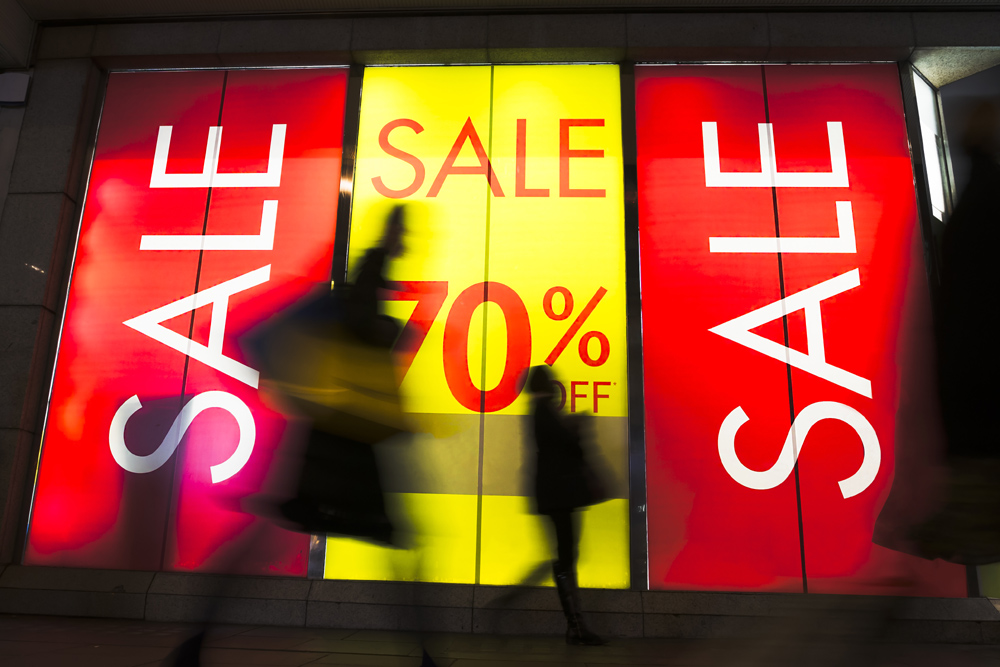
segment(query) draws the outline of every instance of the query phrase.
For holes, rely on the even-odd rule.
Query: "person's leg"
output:
[[[557,558],[556,563],[558,570],[568,573],[575,573],[577,554],[577,540],[572,513],[568,511],[560,511],[549,515],[553,525],[556,541],[556,552]]]
[[[554,579],[567,622],[567,643],[586,645],[602,645],[606,642],[587,628],[582,619],[578,595],[576,572],[576,566],[578,547],[578,518],[570,511],[551,514],[550,516],[555,530],[557,559],[554,563]]]

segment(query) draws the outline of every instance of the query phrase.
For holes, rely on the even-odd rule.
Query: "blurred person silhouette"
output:
[[[991,342],[999,322],[995,302],[1000,275],[991,262],[1000,229],[1000,167],[996,160],[998,114],[993,103],[976,108],[960,141],[972,162],[972,176],[944,230],[941,254],[940,287],[936,327],[924,298],[922,245],[914,246],[909,284],[917,287],[903,301],[903,321],[908,323],[897,344],[898,398],[895,426],[896,449],[892,485],[874,526],[872,541],[883,547],[932,560],[939,558],[964,565],[1000,559],[1000,441],[988,428],[999,395],[994,376],[1000,369],[1000,357]],[[778,620],[769,623],[754,649],[755,665],[796,664],[863,665],[892,664],[894,624],[910,615],[910,596],[925,595],[911,560],[900,560],[893,573],[866,582],[881,595],[864,598],[785,598],[773,611]]]
[[[298,472],[293,474],[290,497],[279,499],[261,497],[249,499],[247,511],[263,515],[287,529],[319,536],[334,535],[354,538],[385,546],[404,547],[408,539],[387,511],[382,474],[374,447],[391,437],[411,431],[402,406],[391,349],[401,329],[396,321],[382,312],[380,302],[389,286],[385,276],[389,263],[404,252],[404,208],[398,205],[390,212],[381,242],[366,253],[352,281],[332,290],[324,286],[244,336],[241,343],[261,373],[261,389],[292,419],[304,420],[309,424]],[[205,629],[178,647],[164,662],[168,665],[199,665]],[[207,616],[216,618],[225,590],[216,592]],[[243,552],[253,548],[261,534],[245,537]],[[435,665],[425,650],[422,665]],[[295,449],[295,443],[286,443],[285,450]],[[238,571],[233,562],[228,571]]]
[[[971,565],[1000,562],[1000,437],[995,428],[994,419],[1000,400],[1000,349],[995,342],[1000,326],[1000,256],[1000,165],[997,160],[1000,143],[1000,109],[995,101],[985,101],[974,107],[959,142],[971,161],[970,179],[944,229],[942,244],[940,317],[938,329],[940,398],[947,443],[948,479],[943,509],[913,532],[921,555]]]
[[[580,509],[606,500],[606,493],[595,468],[591,464],[584,449],[585,419],[582,415],[569,416],[562,414],[555,402],[554,377],[548,366],[540,365],[530,369],[527,383],[531,398],[531,430],[535,456],[533,492],[537,513],[548,517],[555,534],[557,559],[552,564],[554,579],[567,624],[566,642],[570,644],[596,646],[608,643],[587,627],[582,617],[579,599],[576,568],[580,533]]]
[[[284,518],[304,532],[337,534],[397,547],[399,538],[386,511],[381,474],[373,445],[408,430],[402,409],[391,349],[401,329],[396,321],[381,312],[380,300],[388,285],[385,275],[389,262],[403,254],[404,208],[398,205],[390,213],[381,243],[366,253],[351,283],[327,293],[308,305],[284,335],[271,336],[275,358],[270,361],[277,390],[292,401],[295,409],[312,419],[297,494],[279,507]]]
[[[873,543],[905,553],[967,565],[1000,561],[1000,439],[990,426],[1000,393],[995,377],[1000,370],[1000,352],[993,343],[1000,321],[997,299],[1000,277],[994,258],[1000,237],[1000,165],[997,161],[1000,133],[1000,111],[994,102],[984,102],[974,109],[958,142],[971,161],[970,179],[944,228],[941,245],[940,288],[933,342],[927,330],[907,332],[906,355],[900,358],[900,398],[896,421],[896,439],[907,444],[897,452],[892,487],[876,521]],[[841,615],[836,602],[794,615],[801,627],[775,625],[770,645],[816,653],[821,649],[829,664],[885,664],[892,645],[886,640],[894,623],[907,615],[908,596],[918,594],[915,577],[905,566],[892,578],[878,582],[884,591],[894,591],[896,595],[851,601],[848,615]],[[809,633],[806,623],[814,628],[832,628],[850,636],[831,651]],[[771,650],[760,664],[775,664],[779,650]],[[935,352],[938,365],[924,369],[921,363]],[[930,313],[918,313],[915,321],[930,323]],[[914,262],[914,270],[922,270],[922,263]],[[804,660],[788,661],[792,664],[804,664]]]
[[[390,262],[404,253],[405,217],[405,207],[401,205],[393,207],[389,215],[381,243],[367,251],[356,273],[347,295],[345,306],[348,327],[357,336],[383,348],[391,348],[399,335],[400,327],[396,320],[381,313],[380,302],[390,285],[385,276]]]

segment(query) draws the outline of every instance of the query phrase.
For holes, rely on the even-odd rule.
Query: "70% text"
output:
[[[456,297],[447,315],[443,340],[443,368],[447,384],[453,396],[464,407],[472,411],[493,412],[509,406],[520,395],[525,374],[531,363],[532,336],[528,312],[521,297],[510,287],[500,282],[488,281],[469,286]],[[505,318],[507,338],[503,373],[497,385],[490,389],[480,389],[473,380],[469,366],[469,333],[476,310],[487,301],[497,305]],[[448,295],[448,281],[400,281],[393,285],[388,300],[416,301],[416,305],[394,349],[400,357],[404,375],[424,342]],[[600,286],[544,360],[550,366],[556,362],[575,337],[608,291]],[[581,360],[591,368],[606,364],[610,354],[610,343],[606,335],[599,331],[587,331],[579,338],[578,349]],[[568,288],[558,286],[548,289],[541,302],[546,316],[555,321],[564,321],[572,315],[574,304],[573,296]],[[597,355],[591,356],[591,341],[597,341]],[[555,295],[561,296],[561,308],[556,311]]]

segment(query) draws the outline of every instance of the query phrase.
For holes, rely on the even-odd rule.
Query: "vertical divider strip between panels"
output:
[[[331,279],[338,284],[347,279],[349,246],[353,198],[353,188],[359,135],[360,113],[364,69],[364,65],[351,65],[345,97],[345,106],[342,148],[342,164],[340,182],[335,185],[339,191],[338,205],[331,274]]]
[[[345,97],[345,106],[342,145],[342,160],[340,180],[336,185],[339,192],[331,273],[331,279],[336,285],[347,280],[349,244],[353,198],[353,189],[359,132],[360,114],[364,65],[351,65]],[[325,566],[327,539],[325,535],[310,535],[307,574],[307,579],[323,579],[325,575]]]
[[[491,166],[487,176],[485,245],[484,252],[484,272],[483,315],[480,391],[480,411],[477,494],[476,547],[474,584],[480,584],[481,574],[481,555],[484,463],[485,445],[485,413],[488,319],[490,224],[493,173]],[[492,165],[493,125],[493,103],[495,66],[490,65],[489,118],[489,136],[487,150],[488,162]]]
[[[168,516],[164,524],[163,539],[161,544],[160,571],[168,571],[166,559],[172,524],[171,517],[175,515],[177,508],[174,503],[179,501],[175,494],[177,474],[178,458],[171,457],[173,460],[170,467],[170,499],[168,503]],[[185,355],[181,381],[181,390],[178,407],[179,411],[183,409],[187,392],[187,381],[191,359],[190,355]],[[217,125],[222,128],[226,92],[229,70],[224,70]],[[203,238],[207,235],[208,222],[213,191],[210,183],[206,196],[205,209],[201,234]],[[205,251],[203,246],[198,252],[198,259],[194,286],[191,294],[198,294]],[[189,340],[194,340],[194,327],[197,309],[191,309],[189,316],[189,327],[187,336]],[[217,157],[219,152],[220,140],[217,136],[215,145],[213,149]]]
[[[940,270],[933,247],[932,216],[928,183],[915,87],[913,81],[912,65],[908,62],[899,62],[898,68],[903,107],[905,127],[910,150],[910,159],[916,193],[916,200],[918,219],[922,240],[925,269],[929,286],[932,313],[936,329],[940,320]],[[977,566],[965,565],[967,597],[979,597],[980,591]],[[939,121],[943,124],[943,115],[939,115]]]
[[[802,579],[802,593],[808,593],[808,582],[804,540],[804,525],[802,509],[802,500],[799,470],[799,455],[800,443],[793,439],[792,446],[795,463],[793,467],[796,500]],[[796,415],[794,401],[792,373],[792,365],[785,363],[786,371],[790,425],[794,423]],[[764,107],[765,123],[771,124],[766,77],[766,66],[760,65]],[[771,189],[774,222],[775,238],[781,238],[777,198],[777,188],[772,184]],[[779,285],[779,293],[782,303],[786,297],[782,255],[779,251],[776,256]],[[783,339],[786,349],[791,349],[787,313],[783,313],[782,318]],[[775,150],[772,142],[769,146],[772,162],[776,161],[774,156]]]
[[[625,256],[626,270],[626,315],[628,403],[629,539],[630,584],[631,590],[649,590],[648,561],[645,435],[641,282],[639,249],[639,225],[637,179],[637,144],[635,118],[636,109],[634,73],[634,63],[629,62],[619,65],[620,84],[623,166]]]
[[[797,512],[803,593],[808,593],[808,583],[804,542],[804,526],[802,510],[802,501],[799,471],[799,453],[800,443],[793,439],[793,454],[795,462],[793,469],[794,476]],[[792,366],[786,362],[786,370],[790,424],[794,423],[796,417],[794,402],[792,374]],[[770,116],[766,77],[766,66],[761,65],[762,88],[764,105],[765,123],[771,124]],[[781,238],[777,198],[777,188],[772,184],[771,191],[774,220],[775,238]],[[782,303],[786,297],[782,256],[780,252],[776,254],[779,283],[779,292]],[[787,313],[783,313],[782,322],[784,345],[787,349],[791,349]],[[774,147],[772,143],[768,148],[774,161]]]

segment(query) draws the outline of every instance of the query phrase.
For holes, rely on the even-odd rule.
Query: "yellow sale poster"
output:
[[[528,367],[548,363],[559,382],[559,399],[567,412],[592,414],[589,429],[611,499],[583,511],[579,567],[581,586],[621,588],[629,586],[625,257],[619,71],[615,65],[404,67],[368,68],[364,78],[352,207],[349,265],[352,271],[381,237],[388,214],[396,205],[406,205],[405,254],[391,264],[388,276],[402,296],[385,302],[386,312],[420,335],[401,365],[401,391],[418,433],[381,451],[394,508],[412,525],[413,549],[394,550],[337,538],[328,539],[325,574],[329,578],[438,581],[503,585],[520,583],[535,568],[554,557],[546,522],[532,512],[529,472],[532,450],[528,425],[529,396],[522,386]]]

